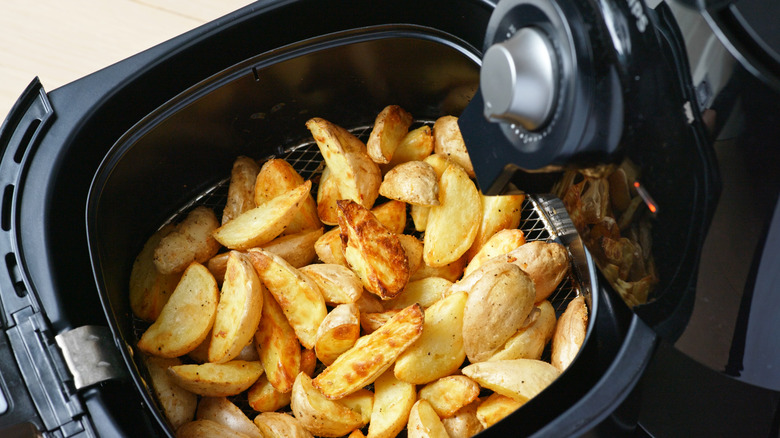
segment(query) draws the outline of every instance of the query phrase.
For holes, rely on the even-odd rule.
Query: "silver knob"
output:
[[[531,27],[521,28],[508,40],[492,45],[484,55],[480,76],[480,85],[484,99],[484,114],[490,121],[516,123],[530,131],[534,131],[542,127],[554,110],[557,81],[557,62],[551,43],[546,35],[538,29]]]

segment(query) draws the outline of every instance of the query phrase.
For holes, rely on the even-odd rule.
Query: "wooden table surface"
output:
[[[238,9],[253,2],[252,0],[6,0],[0,0],[0,123],[4,120],[11,108],[27,85],[37,76],[47,91],[52,90]]]

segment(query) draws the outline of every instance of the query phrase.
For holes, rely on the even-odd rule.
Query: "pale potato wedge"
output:
[[[534,307],[535,292],[533,283],[529,276],[515,265],[508,263],[501,263],[485,273],[469,291],[463,317],[463,343],[466,354],[472,363],[486,360],[505,344],[507,340],[521,328]]]
[[[258,427],[270,429],[273,437],[277,438],[281,437],[286,438],[313,438],[313,436],[301,423],[301,422],[291,415],[286,413],[274,412],[263,412],[255,417],[253,421]]]
[[[438,178],[432,166],[424,161],[411,161],[398,165],[386,173],[378,191],[381,196],[415,205],[432,206],[439,205],[438,193],[439,191]]]
[[[291,398],[291,390],[288,392],[280,392],[274,388],[268,380],[266,374],[263,374],[250,388],[247,392],[247,402],[252,409],[259,412],[274,412],[290,404]],[[316,357],[313,350],[304,350],[300,353],[301,359],[301,363],[300,370],[310,376],[314,373],[316,365]]]
[[[525,403],[497,393],[493,393],[484,400],[479,406],[476,411],[477,418],[484,428],[490,427],[497,423],[523,405]]]
[[[406,204],[403,202],[395,200],[390,200],[381,204],[374,206],[371,211],[380,223],[386,227],[391,232],[398,234],[404,233],[407,218],[406,211]]]
[[[472,244],[478,231],[482,213],[482,206],[479,194],[474,183],[467,175],[462,168],[456,165],[449,165],[442,175],[439,184],[439,193],[440,205],[431,207],[427,223],[424,239],[424,261],[430,266],[443,266],[461,258]]]
[[[176,438],[182,438],[246,438],[248,435],[235,431],[224,425],[211,420],[203,419],[189,422],[180,427],[176,432]]]
[[[424,125],[407,132],[394,152],[393,156],[388,164],[380,166],[384,172],[401,163],[409,161],[416,161],[423,160],[433,152],[434,147],[434,143],[432,131],[430,125]]]
[[[423,258],[423,242],[419,239],[412,235],[406,234],[398,234],[398,239],[406,254],[409,267],[410,276],[414,274],[424,263]]]
[[[334,363],[329,366],[313,380],[313,385],[317,388],[328,398],[333,400],[341,398],[354,392],[372,382],[392,365],[399,355],[421,335],[423,329],[424,315],[422,308],[418,305],[412,305],[401,311],[392,318],[378,330],[368,335],[361,337],[353,347],[338,357]]]
[[[569,272],[570,265],[568,251],[563,245],[555,242],[533,241],[520,246],[507,254],[507,260],[517,265],[522,269],[527,272],[534,282],[536,291],[535,302],[540,302],[548,298],[555,290]]]
[[[382,300],[375,295],[367,293],[363,293],[356,302],[359,308],[360,314],[380,313],[385,311]]]
[[[329,122],[321,118],[311,118],[306,124],[319,148],[326,163],[331,173],[330,177],[338,180],[339,193],[343,199],[351,199],[366,208],[371,208],[378,196],[378,189],[381,182],[381,172],[377,164],[372,161],[368,154],[364,143],[344,128]]]
[[[419,232],[423,232],[426,230],[427,226],[428,219],[431,207],[419,205],[410,205],[410,216],[413,222],[415,230]]]
[[[483,362],[468,365],[461,370],[463,374],[473,379],[483,387],[521,402],[524,402],[532,398],[542,391],[560,375],[560,371],[552,365],[544,361],[529,359],[516,359],[514,360],[506,360]]]
[[[192,262],[205,263],[220,250],[220,245],[212,235],[219,225],[217,218],[212,209],[204,206],[199,206],[190,211],[183,221],[176,225],[176,229],[165,235],[159,242],[154,251],[154,263],[158,271],[163,274],[169,274],[184,271]]]
[[[512,229],[506,229],[498,231],[485,242],[479,250],[473,255],[465,269],[463,275],[465,277],[489,260],[495,257],[506,254],[526,243],[525,235],[522,230],[514,228]]]
[[[374,383],[374,401],[367,436],[371,438],[392,438],[399,434],[407,424],[409,413],[417,398],[415,385],[398,380],[394,375],[393,370],[389,369],[377,378]]]
[[[322,223],[329,225],[336,225],[338,220],[337,212],[336,201],[343,198],[340,191],[340,183],[338,179],[334,177],[329,167],[326,166],[321,173],[317,193],[316,200],[318,216]]]
[[[348,304],[340,304],[330,311],[319,327],[317,332],[315,344],[315,351],[318,358],[321,362],[327,366],[334,362],[337,357],[352,347],[360,336],[361,329],[358,306],[353,303]]]
[[[413,406],[410,412],[407,427],[407,434],[408,438],[449,438],[446,430],[440,419],[428,401],[424,400],[418,400]]]
[[[219,292],[216,281],[209,271],[201,264],[194,262],[185,270],[179,283],[157,319],[143,334],[137,344],[139,349],[151,355],[162,357],[175,357],[184,355],[193,350],[206,339],[213,325],[219,298]]]
[[[242,213],[255,207],[255,183],[257,176],[260,171],[260,166],[254,159],[244,156],[239,156],[234,161],[231,172],[226,203],[222,213],[221,224],[225,224]]]
[[[326,304],[332,306],[354,303],[361,297],[363,290],[363,284],[359,277],[351,270],[347,267],[339,264],[320,263],[305,266],[300,268],[300,272],[307,276],[318,285]]]
[[[430,165],[431,165],[435,172],[438,178],[440,179],[447,167],[448,167],[452,164],[457,164],[456,162],[444,154],[435,153],[426,157],[422,160]]]
[[[484,427],[477,417],[477,409],[482,400],[478,399],[470,404],[462,408],[450,417],[442,419],[442,423],[447,431],[450,438],[469,438],[484,430]]]
[[[307,181],[302,184],[254,208],[243,213],[224,225],[214,230],[213,235],[216,240],[227,248],[243,250],[262,245],[271,241],[280,235],[286,229],[301,207],[305,199],[310,195],[311,181]]]
[[[300,342],[306,348],[313,348],[317,329],[327,313],[324,299],[317,285],[310,279],[279,256],[259,248],[253,248],[247,251],[258,275],[279,304]]]
[[[131,309],[134,315],[146,321],[153,322],[158,316],[181,278],[181,273],[163,274],[158,271],[154,263],[154,252],[161,239],[175,229],[174,225],[170,224],[155,232],[147,241],[134,261],[131,272],[129,286],[129,296]]]
[[[346,266],[348,265],[343,253],[341,236],[339,227],[334,227],[318,238],[314,246],[315,251],[319,259],[322,263],[335,264]]]
[[[470,178],[475,178],[475,173],[466,146],[461,134],[458,124],[458,119],[454,116],[443,116],[436,120],[433,126],[434,146],[434,153],[444,155],[453,160],[465,169]]]
[[[444,297],[453,283],[446,279],[439,277],[427,277],[418,280],[410,281],[402,293],[397,297],[391,300],[384,301],[383,303],[386,309],[401,309],[407,307],[412,304],[419,303],[425,310]]]
[[[360,312],[360,324],[363,330],[364,334],[368,334],[372,333],[380,328],[401,311],[399,309],[395,309],[391,310],[387,310],[379,312]]]
[[[295,234],[286,234],[260,246],[265,250],[278,255],[288,262],[292,266],[298,268],[305,266],[313,262],[317,257],[315,249],[315,243],[323,234],[323,228],[305,230]]]
[[[517,229],[521,219],[522,205],[525,199],[525,194],[521,193],[489,196],[480,193],[482,204],[482,217],[478,231],[473,243],[467,252],[467,257],[471,259],[478,253],[485,243],[491,239],[493,235],[502,230],[508,230]]]
[[[263,374],[263,368],[260,362],[251,362],[235,360],[221,364],[206,363],[202,364],[185,364],[168,367],[168,371],[174,382],[183,388],[201,396],[220,397],[236,395],[248,389]]]
[[[366,143],[367,153],[375,163],[389,163],[393,156],[395,151],[407,134],[413,121],[413,116],[398,105],[387,105],[377,116],[373,128]]]
[[[358,275],[366,289],[383,299],[391,299],[402,291],[409,279],[409,265],[406,253],[396,234],[391,232],[379,222],[371,212],[354,201],[346,200],[341,200],[337,202],[339,209],[339,227],[343,244],[344,255],[351,269]]]
[[[196,420],[210,420],[223,425],[236,432],[238,432],[254,438],[264,438],[264,436],[253,422],[246,415],[239,407],[224,397],[203,397],[198,403],[196,414]]]
[[[444,419],[452,416],[458,411],[471,403],[478,398],[481,389],[478,383],[466,376],[462,375],[448,375],[425,385],[418,393],[418,398],[427,400],[440,418]]]
[[[524,358],[529,359],[540,359],[547,344],[550,340],[556,327],[556,317],[554,309],[550,302],[546,300],[537,305],[538,314],[534,321],[529,325],[523,327],[506,342],[504,346],[494,353],[488,360],[495,360],[518,359]]]
[[[466,357],[463,334],[464,310],[469,296],[464,291],[449,296],[436,302],[425,310],[424,322],[422,335],[400,355],[396,361],[394,369],[396,378],[413,384],[425,384],[453,373],[462,365]]]
[[[229,257],[213,327],[208,353],[209,362],[222,363],[234,359],[252,339],[257,328],[262,314],[264,287],[247,256],[236,251],[231,251]]]
[[[142,355],[143,362],[146,366],[148,372],[151,379],[151,385],[162,412],[174,430],[178,428],[182,425],[193,420],[197,408],[198,400],[197,395],[182,388],[173,382],[167,372],[167,368],[171,366],[180,365],[182,361],[178,358],[160,358],[146,355]]]
[[[311,378],[304,373],[299,373],[293,386],[290,405],[294,416],[299,420],[306,429],[316,436],[329,437],[339,437],[347,434],[353,430],[362,426],[364,418],[359,414],[338,401],[328,399],[316,388],[312,384]]]
[[[301,360],[301,347],[294,330],[285,316],[281,307],[271,292],[266,289],[264,296],[262,314],[257,330],[254,336],[254,343],[265,371],[265,376],[273,387],[279,392],[284,393],[290,392],[296,375],[300,372]]]
[[[466,265],[466,260],[464,256],[443,266],[431,266],[426,263],[424,259],[421,265],[410,277],[410,281],[413,281],[430,277],[438,277],[446,279],[451,282],[455,282],[462,277],[464,269]]]
[[[369,423],[373,408],[374,398],[374,394],[370,389],[363,388],[338,400],[338,402],[347,407],[361,416],[361,428]]]
[[[254,182],[254,201],[256,206],[261,205],[282,194],[304,183],[303,177],[284,159],[270,159],[263,164]],[[282,234],[297,234],[302,232],[321,228],[322,224],[319,218],[314,198],[310,193],[302,202],[299,210]]]
[[[573,362],[584,342],[587,331],[588,323],[588,310],[584,298],[581,294],[569,302],[566,309],[559,319],[555,328],[552,344],[551,364],[562,372]]]

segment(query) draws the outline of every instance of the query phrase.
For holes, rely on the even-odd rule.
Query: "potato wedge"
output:
[[[337,357],[352,347],[360,336],[361,329],[359,315],[359,310],[356,304],[352,303],[348,304],[340,304],[330,311],[318,328],[315,345],[315,352],[320,361],[327,366],[334,362]]]
[[[535,302],[540,302],[548,298],[555,290],[568,273],[570,265],[568,251],[563,245],[555,242],[534,241],[524,244],[507,254],[508,261],[518,265],[522,269],[529,274],[535,285],[536,295]]]
[[[464,310],[469,296],[463,291],[438,301],[425,310],[424,322],[422,335],[399,356],[394,367],[395,376],[400,380],[416,384],[425,384],[455,372],[463,363],[466,357],[463,334]]]
[[[316,200],[318,216],[322,223],[329,225],[336,225],[338,222],[338,217],[336,201],[343,198],[340,191],[340,183],[338,179],[334,177],[329,167],[326,166],[321,173],[317,193]]]
[[[447,431],[450,438],[469,438],[485,429],[477,416],[477,409],[482,400],[478,399],[470,404],[462,408],[450,417],[442,419],[442,423]]]
[[[198,395],[214,397],[224,397],[238,394],[249,388],[260,376],[264,372],[260,362],[251,362],[235,360],[221,364],[206,363],[202,364],[187,364],[172,366],[167,369],[176,384]]]
[[[383,304],[383,302],[380,298],[373,294],[363,293],[356,302],[358,306],[361,315],[373,313],[380,313],[385,311]]]
[[[336,264],[346,266],[348,265],[343,253],[341,237],[339,226],[326,232],[316,240],[314,247],[315,251],[320,261],[329,264]]]
[[[317,329],[327,313],[324,299],[317,285],[311,280],[279,256],[259,248],[252,248],[247,252],[258,275],[279,304],[300,342],[306,348],[313,348]]]
[[[174,225],[170,224],[157,231],[147,240],[142,249],[134,261],[131,272],[129,286],[129,296],[131,309],[134,315],[144,320],[152,322],[157,318],[181,278],[181,273],[163,274],[158,271],[154,263],[154,252],[161,239],[174,230]]]
[[[290,404],[291,398],[291,391],[282,393],[275,389],[268,380],[266,374],[263,374],[250,388],[247,392],[247,400],[250,407],[256,411],[261,412],[274,412]],[[300,353],[301,359],[301,363],[300,370],[310,376],[314,374],[316,363],[316,357],[313,350],[304,350]]]
[[[550,302],[545,300],[537,305],[539,313],[535,320],[529,325],[523,327],[506,342],[504,346],[497,351],[487,360],[526,359],[540,359],[547,344],[550,340],[556,327],[556,317],[554,309]]]
[[[363,388],[338,400],[338,402],[347,407],[361,416],[361,428],[369,423],[373,407],[374,397],[374,393],[370,390]]]
[[[246,415],[242,410],[233,403],[224,397],[203,397],[198,404],[196,415],[196,420],[210,420],[223,425],[234,431],[256,438],[264,438],[264,436],[253,422]]]
[[[525,236],[522,230],[514,228],[498,231],[476,252],[470,260],[464,271],[463,276],[467,276],[486,262],[494,257],[506,254],[522,245],[526,242]]]
[[[260,171],[260,166],[254,159],[244,156],[239,156],[233,162],[226,203],[222,213],[221,224],[225,224],[242,213],[255,207],[255,183],[257,176]]]
[[[163,274],[169,274],[184,271],[192,262],[205,263],[220,250],[220,244],[213,238],[212,233],[220,225],[212,209],[204,206],[193,208],[181,223],[177,224],[175,230],[165,235],[159,242],[154,251],[154,263],[158,271]]]
[[[487,196],[480,193],[482,204],[482,216],[479,228],[474,241],[466,254],[470,261],[474,256],[493,235],[502,230],[508,230],[517,229],[521,220],[522,205],[525,199],[525,194],[519,193],[491,196]]]
[[[381,182],[381,173],[377,164],[372,161],[368,154],[364,143],[345,129],[321,118],[312,118],[305,123],[313,136],[331,173],[331,177],[339,181],[338,187],[342,199],[351,199],[366,208],[371,208],[378,196],[378,189]]]
[[[208,419],[202,419],[189,422],[180,427],[176,432],[176,438],[203,438],[207,437],[222,438],[246,438],[248,435],[235,431],[224,425]]]
[[[413,120],[413,116],[398,105],[388,105],[377,116],[372,130],[366,143],[368,154],[375,163],[389,163],[398,147],[408,132]]]
[[[505,344],[508,339],[520,329],[533,309],[535,293],[534,285],[529,276],[515,265],[508,263],[501,263],[485,273],[469,291],[463,316],[463,343],[466,354],[472,363],[486,360]]]
[[[476,411],[477,418],[484,428],[490,427],[497,423],[523,405],[525,403],[497,393],[493,393],[484,400],[479,406]]]
[[[542,391],[560,375],[560,371],[549,363],[543,361],[530,359],[516,359],[514,360],[506,360],[483,362],[471,364],[462,369],[463,374],[473,379],[483,387],[521,402],[524,402],[532,398]]]
[[[407,234],[397,234],[398,238],[407,256],[409,267],[410,276],[414,274],[424,263],[423,258],[423,242],[415,236]]]
[[[395,200],[391,200],[375,206],[371,210],[371,211],[380,223],[386,227],[391,233],[400,234],[404,232],[406,225],[406,221],[407,217],[406,212],[406,204],[403,202]]]
[[[320,393],[312,384],[311,378],[304,373],[299,373],[293,386],[290,405],[294,416],[302,423],[304,427],[315,435],[326,437],[339,437],[347,434],[354,429],[361,427],[363,419],[361,415],[338,401],[330,400]]]
[[[229,257],[225,276],[213,326],[211,340],[208,351],[209,362],[222,363],[234,359],[253,338],[258,326],[262,312],[264,287],[247,256],[236,251],[231,251]]]
[[[371,212],[353,201],[341,200],[337,202],[339,209],[339,225],[345,257],[350,267],[361,279],[365,288],[383,299],[389,299],[394,297],[402,291],[409,279],[409,266],[407,256],[396,234],[389,231],[381,224]]]
[[[184,424],[193,420],[197,408],[198,400],[197,395],[182,388],[173,382],[167,372],[167,368],[171,366],[180,365],[182,361],[178,358],[160,358],[146,355],[142,355],[143,362],[146,366],[148,372],[151,379],[151,385],[162,412],[174,430],[178,428]]]
[[[301,347],[294,330],[285,316],[281,307],[270,291],[264,290],[264,296],[262,314],[257,330],[254,336],[254,344],[259,354],[260,361],[265,371],[265,376],[273,387],[279,392],[284,393],[290,392],[295,378],[300,371],[301,361]]]
[[[253,421],[258,427],[270,429],[273,437],[296,438],[313,438],[313,436],[303,425],[300,421],[291,415],[286,413],[272,412],[263,412],[255,417]]]
[[[410,412],[407,427],[407,434],[408,438],[449,438],[447,432],[438,416],[428,401],[424,400],[418,400],[413,406]]]
[[[339,264],[320,263],[305,266],[300,268],[300,272],[307,276],[318,285],[326,304],[332,306],[354,303],[359,299],[363,291],[363,285],[359,277],[347,267]]]
[[[416,205],[430,206],[439,205],[438,193],[439,191],[438,178],[432,166],[424,161],[411,161],[398,165],[386,173],[379,189],[380,195],[396,200]]]
[[[137,344],[140,350],[152,355],[162,357],[176,357],[186,354],[201,344],[208,335],[214,322],[219,296],[217,284],[210,272],[201,264],[194,262],[185,271],[179,283],[157,319],[143,334]]]
[[[262,248],[281,257],[294,267],[298,268],[312,263],[316,258],[315,243],[323,234],[323,228],[318,228],[303,231],[295,234],[287,234],[279,237],[265,244],[261,245]]]
[[[450,417],[458,411],[471,403],[478,398],[481,389],[477,383],[468,377],[463,375],[449,375],[429,383],[419,390],[418,398],[423,399],[428,401],[436,412],[439,417],[443,419]]]
[[[224,225],[214,230],[213,235],[216,240],[227,248],[243,250],[262,245],[271,241],[280,235],[287,227],[300,209],[303,202],[310,195],[311,181],[307,181],[301,185],[282,194],[273,199],[266,202],[259,206],[245,212]]]
[[[259,206],[284,193],[304,183],[303,177],[284,159],[270,159],[263,164],[254,182],[254,205]],[[314,198],[310,193],[302,202],[300,208],[282,234],[297,234],[302,232],[321,228],[322,224],[319,218]]]
[[[353,347],[338,357],[334,363],[329,366],[313,380],[313,385],[317,388],[328,398],[332,400],[338,399],[354,392],[372,382],[393,364],[399,355],[421,335],[423,327],[424,315],[422,308],[415,304],[399,312],[378,330],[368,335],[361,337]]]
[[[477,234],[482,214],[482,206],[479,194],[474,183],[467,175],[462,168],[456,165],[450,165],[441,176],[439,197],[440,205],[431,207],[427,223],[424,239],[424,261],[431,266],[443,266],[459,259],[471,246]]]
[[[426,230],[427,226],[428,219],[431,207],[419,205],[410,205],[410,216],[413,222],[415,230],[419,232],[423,232]]]
[[[360,312],[360,324],[363,330],[364,334],[368,334],[372,333],[380,328],[401,311],[393,309],[379,312]]]
[[[588,310],[584,298],[581,294],[569,302],[566,309],[559,319],[554,332],[552,345],[551,364],[562,372],[573,362],[584,342],[587,331],[588,323]]]
[[[433,126],[434,146],[434,152],[448,157],[460,165],[466,171],[470,178],[475,178],[473,166],[458,125],[458,119],[454,116],[443,116],[436,120]]]
[[[423,125],[408,132],[395,150],[393,155],[389,163],[380,167],[386,172],[398,164],[409,161],[416,161],[423,160],[433,152],[434,146],[433,136],[431,126],[427,125]]]
[[[428,277],[417,280],[410,281],[402,293],[397,297],[391,300],[384,301],[383,303],[386,309],[402,309],[412,304],[419,303],[425,310],[444,297],[453,283],[446,279],[439,277]]]
[[[446,279],[452,282],[456,281],[462,277],[464,268],[466,265],[466,261],[465,257],[462,257],[446,265],[436,267],[428,265],[424,260],[421,266],[410,277],[410,281],[413,281],[430,277],[438,277]]]
[[[392,438],[399,434],[407,424],[409,413],[417,398],[415,385],[396,379],[391,368],[377,378],[374,383],[374,401],[367,436],[371,438]]]

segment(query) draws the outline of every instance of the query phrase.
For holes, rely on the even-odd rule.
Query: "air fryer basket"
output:
[[[366,135],[377,113],[387,104],[398,104],[413,114],[419,122],[432,121],[444,114],[460,114],[477,88],[479,59],[475,49],[460,39],[425,26],[374,26],[325,36],[266,53],[245,61],[195,85],[143,119],[117,141],[101,165],[91,187],[88,206],[88,238],[95,277],[110,326],[135,383],[162,429],[171,434],[146,382],[144,369],[133,349],[141,324],[132,316],[127,295],[128,281],[133,259],[148,236],[165,223],[172,221],[195,205],[211,205],[219,215],[232,161],[240,154],[262,159],[274,156],[287,158],[305,178],[315,178],[321,169],[319,155],[304,122],[315,115]],[[557,198],[529,197],[524,208],[524,228],[529,239],[555,239],[568,245],[576,263],[576,275],[562,286],[553,302],[560,313],[571,297],[581,292],[588,298],[592,315],[596,311],[595,270]],[[558,389],[556,393],[560,412],[581,394],[576,391]],[[559,380],[565,385],[568,371]],[[549,420],[557,413],[548,411]]]

